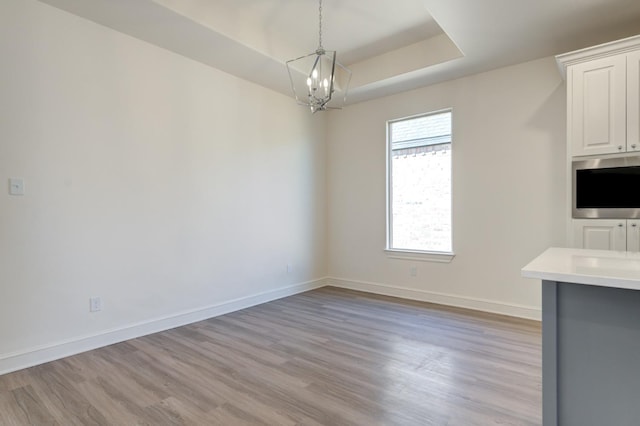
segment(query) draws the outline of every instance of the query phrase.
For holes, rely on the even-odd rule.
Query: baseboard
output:
[[[508,304],[487,300],[463,297],[455,295],[427,291],[383,284],[330,277],[306,282],[228,301],[198,309],[176,313],[171,315],[102,332],[94,335],[82,336],[48,345],[8,354],[0,354],[0,375],[30,367],[131,339],[204,320],[289,296],[329,285],[341,288],[356,290],[377,294],[464,308],[541,321],[541,312],[540,308]]]
[[[326,286],[326,279],[323,278],[252,295],[193,310],[176,313],[171,315],[110,330],[93,335],[83,336],[48,345],[8,354],[0,354],[0,375],[30,367],[127,340],[204,320],[310,290]]]
[[[401,298],[421,301],[482,311],[500,314],[510,316],[541,321],[541,309],[536,307],[524,306],[512,304],[507,304],[488,300],[464,297],[455,295],[408,288],[379,283],[375,283],[330,277],[327,280],[327,285],[342,288],[362,291],[377,294]]]

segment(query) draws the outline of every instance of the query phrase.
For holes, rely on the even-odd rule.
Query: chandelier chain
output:
[[[322,47],[322,0],[319,0],[319,49],[322,49],[323,45]]]

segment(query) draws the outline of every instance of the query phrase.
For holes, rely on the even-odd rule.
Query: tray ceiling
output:
[[[493,0],[406,0],[391,2],[387,0],[323,0],[323,46],[338,52],[338,59],[353,70],[353,77],[348,103],[357,102],[504,66],[580,48],[640,33],[640,3],[636,0],[541,0],[535,1]],[[318,43],[318,3],[314,0],[39,0],[51,5],[285,94],[291,95],[285,64],[286,60],[314,51]]]

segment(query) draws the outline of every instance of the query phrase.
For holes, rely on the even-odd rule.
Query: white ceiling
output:
[[[348,102],[353,103],[516,63],[586,47],[640,33],[640,0],[323,0],[323,46],[338,53],[338,60],[352,69],[353,77]],[[284,63],[288,60],[314,51],[318,44],[318,0],[39,0],[101,24],[288,95],[290,88]]]

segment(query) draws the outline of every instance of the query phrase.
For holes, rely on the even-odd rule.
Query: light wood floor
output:
[[[541,336],[539,323],[332,288],[323,288],[161,333],[143,337],[10,374],[0,376],[0,425],[367,425],[541,425]]]

